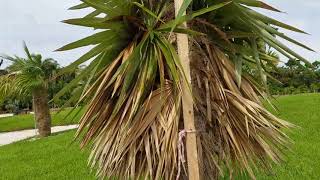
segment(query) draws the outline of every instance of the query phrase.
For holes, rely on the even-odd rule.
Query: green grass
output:
[[[71,131],[61,134],[57,134],[53,136],[34,141],[30,141],[28,140],[0,147],[0,180],[13,180],[28,179],[32,180],[57,179],[62,180],[66,179],[71,180],[78,180],[95,179],[93,174],[91,174],[86,165],[87,161],[88,151],[79,151],[79,143],[70,144],[74,135],[75,131]]]
[[[68,144],[72,139],[74,131],[31,142],[24,141],[9,145],[0,147],[0,179],[62,179],[94,179],[94,176],[89,174],[89,171],[86,166],[88,151],[80,152],[77,144],[70,146]],[[279,116],[302,127],[289,133],[291,138],[296,142],[292,147],[292,152],[288,152],[287,160],[280,165],[274,166],[274,175],[259,172],[256,179],[277,180],[319,179],[320,175],[320,94],[304,94],[306,95],[284,96],[278,98],[277,106],[280,110]],[[235,179],[250,179],[244,177]]]
[[[303,95],[284,96],[277,98],[277,102],[275,103],[280,110],[278,116],[295,124],[301,127],[289,133],[290,138],[294,141],[294,143],[291,148],[293,152],[288,152],[288,155],[286,161],[280,165],[274,167],[274,175],[266,175],[262,173],[258,175],[257,179],[270,179],[285,180],[316,179],[320,179],[320,94],[301,94]]]
[[[26,114],[28,115],[19,115],[10,117],[0,118],[0,133],[3,132],[17,131],[18,130],[31,129],[35,127],[34,122],[34,115],[30,114]],[[70,111],[70,109],[66,109],[57,114],[56,113],[52,113],[52,126],[67,125],[73,124],[77,124],[81,114],[80,112],[78,116],[76,113],[77,110],[71,113],[71,115],[66,118],[65,117]],[[73,118],[76,114],[77,116],[78,117],[74,118]]]

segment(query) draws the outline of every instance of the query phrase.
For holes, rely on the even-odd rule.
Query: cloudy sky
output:
[[[80,0],[0,0],[0,54],[17,55],[24,56],[22,49],[22,40],[26,41],[31,51],[42,54],[46,57],[51,57],[57,60],[64,66],[81,56],[83,49],[66,52],[52,52],[56,49],[70,42],[86,36],[92,34],[93,30],[84,28],[75,27],[61,23],[60,21],[65,19],[78,17],[87,13],[83,11],[67,11],[68,8],[77,4]],[[320,1],[318,0],[266,0],[264,1],[284,11],[286,13],[270,13],[262,10],[262,12],[277,18],[289,24],[293,25],[310,33],[312,35],[306,35],[288,32],[291,36],[315,49],[317,53],[309,52],[294,46],[289,46],[311,61],[320,60],[320,30]]]

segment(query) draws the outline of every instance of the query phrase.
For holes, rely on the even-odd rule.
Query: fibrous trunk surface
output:
[[[195,101],[195,114],[197,126],[197,133],[200,143],[198,150],[202,161],[201,163],[202,179],[218,179],[220,175],[224,177],[223,168],[229,169],[229,177],[232,178],[235,167],[243,167],[237,170],[245,169],[253,180],[255,178],[251,165],[257,163],[257,159],[261,159],[261,165],[269,168],[268,157],[278,163],[281,159],[282,153],[278,146],[286,146],[287,136],[279,129],[290,127],[292,125],[275,117],[264,108],[260,99],[261,95],[261,91],[253,84],[251,79],[247,76],[243,75],[240,86],[237,82],[234,66],[227,56],[218,48],[208,41],[194,40],[190,54],[191,58],[192,81],[193,93]]]
[[[38,129],[39,133],[40,136],[43,137],[49,136],[51,133],[51,120],[49,107],[48,102],[48,93],[46,88],[42,87],[38,88],[33,91],[33,102],[35,117],[36,121],[36,125]]]

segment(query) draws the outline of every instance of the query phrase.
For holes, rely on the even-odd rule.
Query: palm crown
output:
[[[86,79],[86,83],[74,93],[74,98],[79,99],[79,103],[84,102],[88,104],[86,112],[82,117],[78,134],[85,132],[82,143],[82,147],[95,140],[91,156],[92,164],[99,167],[98,174],[102,176],[131,177],[144,177],[172,179],[176,176],[179,162],[177,156],[179,126],[183,126],[181,122],[181,84],[186,77],[176,50],[175,33],[183,33],[189,36],[192,77],[192,84],[189,88],[193,95],[199,132],[200,144],[203,161],[203,173],[211,175],[226,167],[233,169],[240,166],[241,170],[245,169],[253,177],[252,165],[257,164],[258,160],[268,168],[270,159],[278,163],[282,158],[282,151],[288,139],[281,129],[291,127],[291,124],[277,118],[263,108],[260,97],[267,99],[265,92],[267,91],[268,65],[278,61],[275,57],[268,54],[265,47],[270,47],[290,58],[294,57],[308,64],[308,62],[277,39],[279,37],[310,50],[311,49],[278,31],[278,27],[302,33],[303,31],[263,15],[251,9],[252,6],[278,12],[278,10],[260,1],[252,0],[235,0],[231,1],[217,0],[185,0],[175,17],[173,1],[167,0],[156,1],[152,0],[83,0],[81,4],[70,8],[74,10],[92,7],[94,11],[82,18],[66,20],[65,23],[93,28],[99,31],[95,34],[62,47],[58,50],[69,50],[94,44],[92,49],[63,70],[61,73],[71,71],[81,64],[92,59],[90,65],[56,96],[56,101],[67,90],[78,85],[79,81]],[[188,27],[180,26],[187,21]]]
[[[25,45],[25,52],[28,58],[23,58],[16,56],[12,57],[5,55],[1,56],[5,59],[11,61],[12,64],[7,68],[8,73],[6,76],[2,76],[2,82],[10,83],[10,90],[6,91],[2,91],[2,94],[6,95],[11,94],[8,92],[22,94],[27,93],[31,93],[35,89],[43,86],[47,87],[50,79],[58,68],[58,65],[56,61],[50,58],[46,59],[42,59],[42,55],[31,54]],[[16,87],[17,91],[13,90],[14,87]]]

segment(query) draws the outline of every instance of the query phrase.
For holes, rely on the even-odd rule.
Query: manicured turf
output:
[[[26,114],[28,115],[19,115],[10,117],[0,118],[0,133],[3,132],[16,131],[18,130],[31,129],[35,127],[34,122],[34,115],[30,114]],[[71,115],[66,118],[65,117],[70,111],[70,109],[67,109],[57,114],[56,113],[52,113],[52,126],[67,125],[74,124],[78,123],[81,113],[78,116],[75,109],[75,111],[71,113]],[[74,118],[73,118],[76,114],[77,116],[78,117]]]
[[[79,149],[79,144],[77,143],[70,145],[70,143],[75,132],[73,130],[65,133],[34,141],[28,141],[28,140],[5,146],[0,147],[0,180],[15,180],[26,179],[35,180],[37,179],[42,180],[55,179],[78,180],[95,179],[93,174],[91,174],[86,165],[87,161],[88,151],[81,152]]]
[[[78,148],[78,144],[70,146],[68,144],[72,139],[74,131],[31,142],[23,141],[18,143],[0,147],[0,179],[32,179],[94,179],[94,176],[89,174],[89,170],[86,167],[88,152],[86,151],[82,153]],[[282,180],[303,179],[320,179],[320,121],[320,94],[305,94],[307,95],[284,96],[278,98],[277,105],[280,110],[279,116],[300,126],[302,129],[297,129],[289,133],[291,138],[296,142],[292,147],[292,152],[288,152],[287,160],[283,164],[274,167],[274,174],[266,174],[261,172],[257,174],[257,179],[278,179]],[[244,177],[242,178],[238,177],[235,179],[249,179]]]
[[[269,175],[259,174],[257,179],[274,179],[289,180],[297,179],[295,180],[308,179],[320,179],[320,94],[302,94],[304,95],[284,96],[277,98],[277,102],[275,103],[280,110],[279,116],[283,119],[287,120],[301,127],[301,128],[288,133],[291,138],[294,142],[292,148],[292,152],[288,152],[288,156],[286,162],[278,166],[275,166],[274,171],[275,171],[274,175]]]

